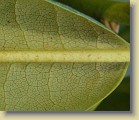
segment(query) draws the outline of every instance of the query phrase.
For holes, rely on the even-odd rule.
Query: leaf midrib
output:
[[[130,60],[130,54],[129,49],[94,49],[92,50],[68,50],[64,51],[60,50],[54,51],[46,51],[42,50],[32,51],[0,51],[0,62],[38,62],[36,63],[41,62],[129,62]]]

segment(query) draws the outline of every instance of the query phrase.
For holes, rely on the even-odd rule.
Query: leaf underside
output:
[[[21,63],[0,63],[0,110],[13,111],[83,111],[91,109],[93,105],[96,105],[115,89],[121,81],[127,69],[128,63],[123,62],[115,63],[117,62],[107,63],[103,62],[89,63],[68,63],[64,62],[58,63],[54,62],[44,63],[28,63],[25,61]],[[52,50],[70,51],[71,50],[87,50],[100,49],[118,49],[129,49],[129,45],[125,42],[119,37],[115,34],[109,30],[103,27],[96,22],[87,18],[81,14],[72,11],[66,8],[61,7],[55,3],[42,0],[0,0],[0,52],[5,51],[34,51],[41,50],[45,51]]]

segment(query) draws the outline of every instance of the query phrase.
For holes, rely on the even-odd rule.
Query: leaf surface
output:
[[[74,10],[65,7],[51,1],[39,0],[0,0],[0,73],[0,110],[13,111],[83,111],[91,109],[99,103],[115,89],[120,84],[127,69],[129,60],[129,44],[114,33],[106,28],[102,25],[94,20]]]

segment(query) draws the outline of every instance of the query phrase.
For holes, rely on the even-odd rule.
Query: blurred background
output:
[[[100,22],[113,31],[120,36],[126,41],[129,43],[130,43],[130,1],[128,0],[54,0],[66,5],[75,9],[95,19]],[[110,94],[106,99],[104,99],[96,109],[96,111],[130,111],[130,65],[128,69],[128,70],[122,82],[117,89]]]

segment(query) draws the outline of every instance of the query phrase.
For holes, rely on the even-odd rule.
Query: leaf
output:
[[[112,5],[104,12],[103,17],[106,18],[111,21],[117,22],[117,23],[129,25],[130,23],[130,4],[128,3],[123,3],[125,2],[121,3],[116,3]]]
[[[122,82],[114,92],[103,101],[102,102],[97,108],[96,111],[105,111],[103,110],[108,111],[130,111],[131,107],[130,109],[130,77],[125,77]]]
[[[129,25],[130,23],[130,5],[129,1],[119,0],[105,0],[105,3],[104,0],[55,0],[58,1],[76,9],[83,13],[84,13],[92,17],[101,22],[104,20],[102,19],[108,19],[106,20],[112,21],[117,23]]]
[[[130,26],[126,25],[120,25],[120,27],[119,36],[120,36],[128,42],[130,43]]]
[[[13,111],[83,111],[88,110],[95,106],[111,93],[121,82],[129,64],[129,44],[127,43],[121,38],[93,19],[81,14],[74,10],[70,9],[51,1],[37,0],[0,0],[0,73],[0,110]]]

